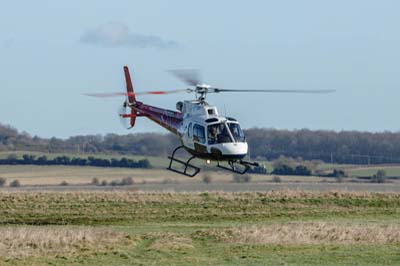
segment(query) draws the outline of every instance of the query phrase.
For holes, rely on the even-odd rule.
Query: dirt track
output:
[[[81,185],[59,186],[27,186],[16,188],[5,187],[0,189],[0,191],[77,191],[82,190],[105,191],[116,191],[120,190],[141,191],[162,191],[191,192],[214,191],[236,192],[257,191],[286,190],[322,191],[335,191],[339,190],[350,191],[388,192],[400,192],[400,183],[394,183],[377,184],[367,183],[329,183],[325,182],[319,183],[282,183],[255,182],[251,183],[213,183],[209,184],[199,183],[182,183],[160,184],[135,184],[131,186],[103,186]]]

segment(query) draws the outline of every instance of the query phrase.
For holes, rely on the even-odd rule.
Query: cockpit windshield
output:
[[[230,131],[236,142],[245,142],[245,136],[239,124],[237,123],[232,123],[228,122],[227,124],[228,124]]]
[[[217,124],[209,125],[207,130],[208,134],[208,144],[228,143],[233,141],[229,133],[229,130],[225,123],[221,123]]]

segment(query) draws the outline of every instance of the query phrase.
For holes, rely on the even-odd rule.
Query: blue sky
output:
[[[202,70],[204,82],[218,87],[238,89],[267,89],[271,88],[292,89],[337,89],[333,95],[235,94],[210,95],[207,101],[218,106],[221,112],[238,118],[244,128],[257,126],[285,129],[299,128],[372,131],[399,131],[398,119],[400,92],[400,33],[398,29],[400,22],[400,2],[387,0],[379,1],[310,1],[133,1],[23,1],[3,1],[0,11],[0,122],[12,125],[33,135],[64,137],[81,134],[127,133],[121,128],[116,114],[122,99],[99,99],[82,96],[84,92],[105,92],[122,91],[124,87],[122,67],[126,64],[130,66],[137,91],[151,89],[170,89],[185,88],[184,84],[168,74],[166,69],[193,68]],[[140,100],[150,104],[173,109],[177,100],[190,99],[190,94],[164,96],[143,96]],[[147,119],[141,119],[131,132],[166,131]]]

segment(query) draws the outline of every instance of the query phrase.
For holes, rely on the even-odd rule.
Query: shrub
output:
[[[173,182],[173,180],[169,178],[164,178],[166,179],[163,179],[162,183],[165,184],[172,184]]]
[[[109,183],[105,180],[104,180],[101,182],[101,186],[107,186],[108,184]]]
[[[340,178],[347,177],[347,175],[345,171],[341,169],[334,169],[332,173],[326,174],[320,173],[321,176],[331,177]]]
[[[120,185],[120,181],[119,183],[117,180],[113,180],[108,184],[112,186],[116,186]]]
[[[246,183],[251,181],[251,176],[247,174],[248,175],[242,175],[243,179],[243,183],[244,181]]]
[[[14,180],[8,185],[11,187],[20,187],[21,185],[19,181],[20,180]]]
[[[279,176],[275,176],[272,178],[272,182],[279,183],[283,182],[282,181],[280,177]]]
[[[283,175],[294,175],[294,170],[291,166],[284,164],[281,165],[276,167],[275,167],[272,173],[272,174]]]
[[[268,172],[266,167],[264,166],[266,165],[259,165],[261,166],[256,166],[252,168],[250,168],[248,172],[250,173],[259,174],[267,174]]]
[[[212,182],[212,178],[210,174],[207,173],[202,176],[202,181],[207,184],[208,184]]]
[[[335,177],[336,182],[338,183],[342,183],[344,179],[342,175],[339,175]]]
[[[97,179],[99,178],[93,178],[91,182],[92,185],[96,185],[96,186],[100,184],[99,180]]]
[[[246,183],[251,181],[251,176],[247,174],[242,174],[244,175],[239,174],[235,174],[233,175],[233,179],[232,181],[236,183]]]
[[[371,181],[371,182],[376,183],[384,183],[386,180],[386,171],[382,170],[378,170],[376,174],[372,176]]]
[[[311,170],[309,170],[306,166],[300,165],[299,165],[295,168],[294,173],[295,175],[306,176],[310,176],[311,174]]]
[[[152,168],[152,167],[149,160],[147,159],[142,159],[144,160],[139,160],[138,163],[139,167],[141,168],[145,168],[149,169],[147,168]]]
[[[0,187],[3,187],[6,183],[6,178],[0,177]]]
[[[237,183],[239,183],[241,180],[241,175],[237,174],[234,174],[232,178],[232,182]]]
[[[299,165],[294,168],[289,165],[284,164],[278,165],[280,166],[275,167],[272,173],[272,174],[283,175],[293,175],[306,176],[310,176],[311,174],[311,170],[307,168],[307,167],[303,165]]]
[[[134,181],[132,177],[126,177],[122,179],[120,183],[120,185],[133,185],[134,183]]]
[[[59,184],[62,186],[67,186],[70,184],[68,182],[64,180],[65,181],[63,181]]]
[[[279,158],[273,161],[273,167],[274,169],[284,167],[294,168],[297,164],[297,162],[292,158],[287,157],[283,156],[280,156]]]

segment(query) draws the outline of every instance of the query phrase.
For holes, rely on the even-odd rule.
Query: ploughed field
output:
[[[27,192],[2,190],[0,194],[0,265],[400,265],[400,193],[340,192],[307,192],[288,190],[269,192],[207,192],[199,193],[104,191],[58,192]]]

